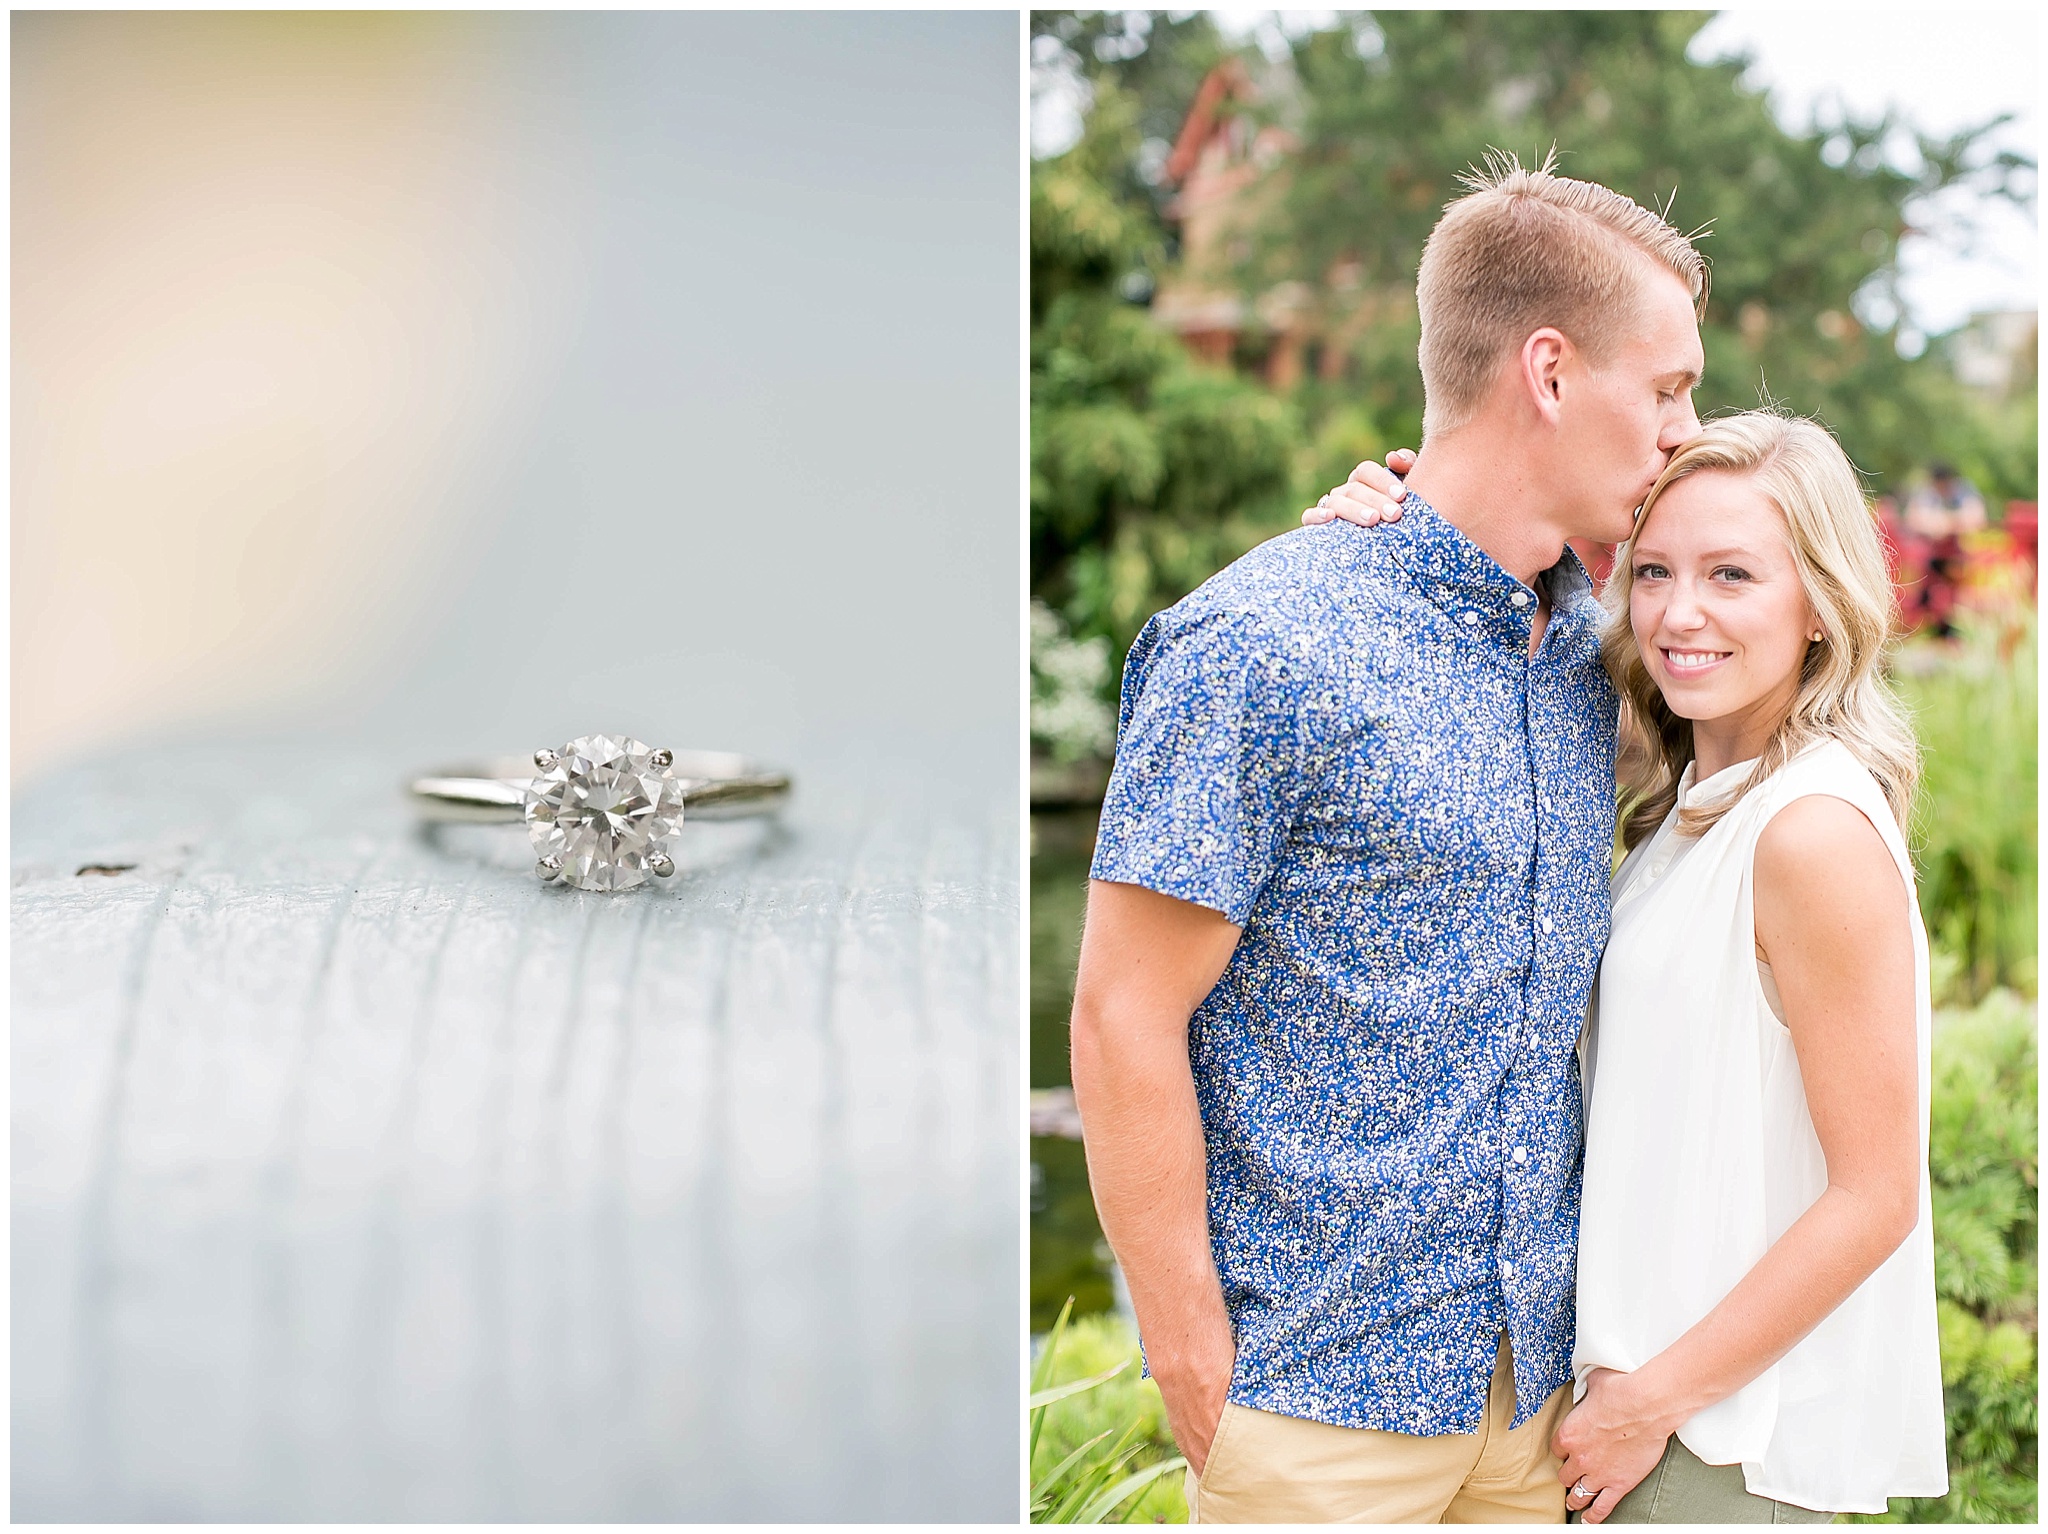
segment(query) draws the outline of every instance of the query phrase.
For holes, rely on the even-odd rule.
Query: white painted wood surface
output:
[[[1003,798],[808,783],[781,830],[696,827],[681,888],[612,897],[539,887],[518,831],[415,831],[394,789],[407,763],[257,747],[132,758],[51,777],[16,801],[13,881],[13,1514],[20,1520],[1014,1519],[1018,1483],[1020,1155],[1018,885],[1014,807]],[[244,795],[222,785],[262,772],[273,786]]]

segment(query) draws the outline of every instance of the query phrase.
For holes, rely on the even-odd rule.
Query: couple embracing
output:
[[[1769,411],[1697,421],[1705,263],[1663,219],[1605,188],[1498,162],[1445,211],[1418,272],[1425,438],[1402,483],[1375,465],[1145,627],[1127,661],[1114,773],[1101,818],[1073,1016],[1073,1074],[1096,1201],[1188,1470],[1190,1519],[1213,1522],[1817,1522],[1947,1490],[1927,1179],[1929,971],[1904,830],[1917,772],[1914,739],[1879,675],[1894,608],[1884,560],[1852,466],[1825,430]],[[1622,543],[1598,598],[1570,539]],[[1642,745],[1620,757],[1623,861],[1615,868],[1618,714]]]

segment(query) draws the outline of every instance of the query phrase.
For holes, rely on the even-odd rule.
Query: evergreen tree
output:
[[[1079,637],[1108,636],[1118,660],[1147,617],[1297,515],[1299,420],[1293,405],[1259,386],[1196,364],[1176,337],[1152,321],[1129,280],[1158,258],[1162,233],[1148,204],[1112,192],[1114,178],[1136,156],[1138,108],[1135,99],[1106,78],[1098,83],[1084,138],[1065,155],[1033,165],[1031,180],[1031,483],[1033,588]]]

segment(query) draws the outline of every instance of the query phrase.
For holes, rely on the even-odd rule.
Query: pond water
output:
[[[1109,1257],[1092,1202],[1081,1143],[1061,1138],[1031,1137],[1031,1327],[1034,1334],[1049,1330],[1069,1296],[1074,1299],[1076,1316],[1116,1309]]]
[[[1094,809],[1035,812],[1032,817],[1030,939],[1031,1015],[1030,1084],[1035,1089],[1069,1086],[1068,1019],[1097,817]],[[1115,1297],[1108,1256],[1090,1195],[1082,1146],[1075,1141],[1047,1136],[1031,1137],[1031,1325],[1034,1333],[1049,1329],[1068,1296],[1074,1297],[1076,1315],[1114,1309]]]
[[[1095,810],[1036,811],[1031,815],[1032,843],[1030,875],[1031,1085],[1034,1089],[1069,1085],[1068,1021],[1097,820]]]

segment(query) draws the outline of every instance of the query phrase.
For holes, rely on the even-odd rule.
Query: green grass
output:
[[[1032,1522],[1073,1520],[1046,1516],[1040,1503],[1057,1501],[1058,1490],[1076,1481],[1078,1468],[1122,1457],[1123,1475],[1159,1467],[1162,1472],[1110,1512],[1104,1522],[1186,1522],[1179,1452],[1169,1432],[1163,1403],[1153,1382],[1141,1376],[1138,1343],[1128,1324],[1114,1315],[1093,1315],[1070,1320],[1063,1312],[1039,1355],[1033,1378],[1034,1397],[1057,1386],[1116,1372],[1102,1382],[1034,1412],[1031,1473],[1035,1493]],[[1068,1467],[1050,1490],[1045,1483],[1064,1465]]]
[[[1975,1002],[2000,985],[2031,995],[2036,993],[2037,862],[2035,846],[2037,691],[2036,630],[2030,617],[2023,622],[1977,619],[1954,650],[1921,640],[1901,650],[1894,677],[1923,747],[1923,776],[1913,824],[1921,909],[1932,945],[1960,961],[1946,978],[1953,996]]]

